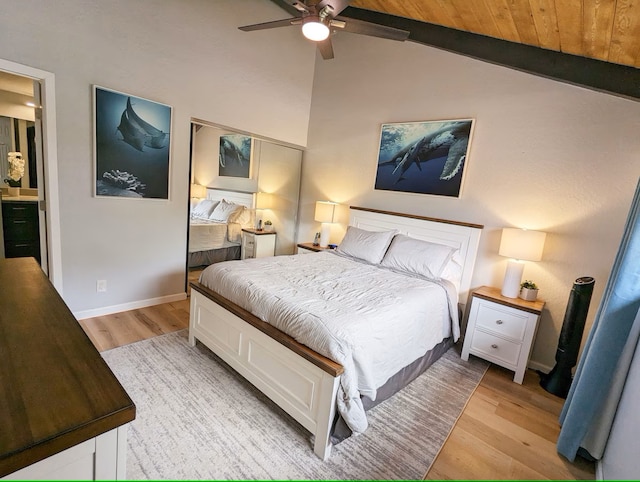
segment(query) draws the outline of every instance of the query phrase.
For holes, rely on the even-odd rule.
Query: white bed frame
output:
[[[324,461],[329,457],[331,449],[330,432],[336,409],[336,394],[342,371],[342,366],[318,354],[214,292],[197,283],[191,283],[189,342],[194,347],[197,339],[201,342],[271,399],[315,436],[314,453]],[[363,229],[378,231],[395,229],[410,236],[453,246],[459,248],[464,262],[459,302],[465,302],[469,291],[482,226],[401,214],[356,207],[351,207],[350,224]]]
[[[255,193],[225,190],[213,188],[207,188],[207,199],[216,201],[220,201],[223,199],[233,203],[245,206],[252,209],[255,208]]]

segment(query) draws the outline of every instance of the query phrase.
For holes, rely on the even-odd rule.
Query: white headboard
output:
[[[255,193],[235,191],[226,190],[211,188],[207,188],[207,199],[218,201],[225,199],[226,201],[245,206],[249,208],[253,209],[255,205]]]
[[[350,225],[370,231],[398,230],[399,233],[415,238],[429,241],[454,247],[459,249],[463,264],[463,270],[460,285],[459,302],[465,304],[468,296],[481,233],[482,225],[430,218],[412,215],[351,206],[350,211]]]

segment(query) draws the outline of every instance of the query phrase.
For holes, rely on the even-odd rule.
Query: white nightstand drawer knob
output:
[[[498,325],[502,325],[503,323],[503,321],[499,319],[497,321],[496,319],[496,324]]]
[[[492,343],[491,348],[496,349],[498,348],[498,345],[497,344],[493,344]]]

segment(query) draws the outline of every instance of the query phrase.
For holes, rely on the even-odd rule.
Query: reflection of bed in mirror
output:
[[[400,390],[419,375],[453,345],[459,334],[459,304],[466,304],[482,226],[352,207],[349,228],[337,252],[323,252],[312,255],[280,256],[220,264],[204,269],[199,282],[192,282],[189,339],[192,345],[200,341],[268,396],[315,436],[314,451],[323,460],[329,456],[331,444],[351,434],[365,430],[367,425],[365,411]]]
[[[255,217],[253,206],[254,202],[254,194],[242,192],[207,188],[207,198],[192,201],[189,226],[188,263],[189,268],[204,266],[227,260],[241,259],[241,229],[254,227]]]

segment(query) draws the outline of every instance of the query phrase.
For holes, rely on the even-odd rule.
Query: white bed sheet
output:
[[[218,263],[204,270],[199,281],[203,284],[319,353],[341,364],[344,368],[338,393],[338,410],[354,433],[363,432],[367,427],[366,416],[360,400],[361,394],[375,400],[376,390],[398,371],[423,355],[444,339],[452,335],[458,338],[457,294],[451,283],[438,283],[360,262],[331,252],[317,254],[270,257]]]
[[[217,249],[239,245],[241,241],[232,242],[228,239],[235,239],[229,236],[229,224],[216,222],[207,219],[199,218],[193,218],[190,220],[189,233],[189,252],[205,251],[213,249]]]

